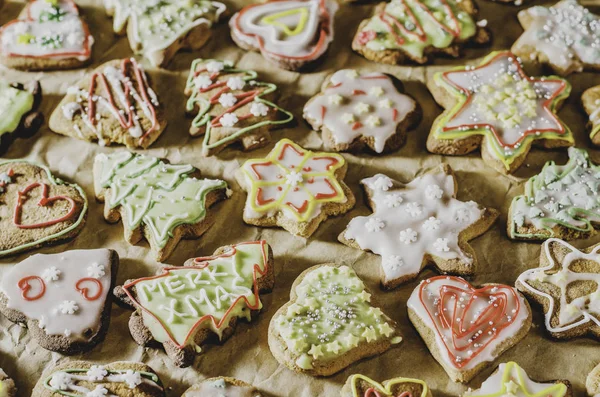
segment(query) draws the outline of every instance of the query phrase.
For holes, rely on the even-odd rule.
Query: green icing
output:
[[[415,58],[423,57],[424,49],[430,46],[438,48],[448,48],[456,39],[466,40],[476,34],[477,27],[473,18],[467,13],[458,7],[456,0],[392,0],[385,8],[385,12],[389,26],[382,19],[381,14],[376,15],[363,27],[362,32],[376,32],[376,37],[366,43],[367,48],[374,51],[381,51],[391,49],[400,49],[405,51]],[[407,30],[403,31],[392,23],[393,18]],[[419,36],[418,25],[420,25],[425,36]],[[458,23],[458,30],[453,15]],[[458,32],[456,36],[450,32]],[[390,33],[390,26],[394,28]],[[442,26],[447,27],[446,31]]]
[[[233,250],[219,257],[209,258],[205,261],[198,261],[198,266],[166,269],[164,274],[151,278],[137,280],[124,288],[136,287],[137,303],[143,310],[143,320],[155,339],[162,343],[172,339],[180,347],[193,343],[194,330],[209,328],[220,337],[232,318],[244,318],[251,321],[251,310],[259,310],[263,307],[253,278],[259,279],[267,270],[267,246],[264,241],[236,244]],[[208,263],[207,267],[201,268],[203,263]]]
[[[15,131],[18,127],[24,115],[28,112],[32,110],[34,102],[34,96],[29,91],[17,89],[13,87],[6,81],[0,79],[0,113],[2,116],[0,119],[0,135],[1,135]]]
[[[90,369],[74,368],[70,368],[58,371],[47,377],[43,384],[46,389],[63,396],[72,397],[82,397],[88,388],[83,388],[75,392],[75,382],[79,381],[103,384],[104,383],[115,383],[124,381],[118,377],[127,374],[139,374],[141,378],[145,379],[153,383],[162,390],[162,384],[158,376],[154,373],[144,371],[122,370],[108,370],[110,369],[101,368],[106,370],[106,377],[103,379],[95,381],[89,378],[87,374]],[[65,379],[69,381],[67,389],[63,390],[56,388],[51,385],[54,374],[64,374],[69,378]],[[2,390],[0,387],[0,393]]]
[[[284,341],[299,367],[305,369],[313,369],[313,360],[332,360],[346,353],[360,344],[384,340],[388,340],[392,343],[399,343],[399,339],[391,338],[395,333],[387,318],[379,308],[370,305],[370,295],[366,292],[364,284],[352,269],[346,266],[336,267],[325,265],[307,273],[295,290],[297,297],[278,318],[274,319],[274,328]]]
[[[110,189],[106,204],[111,209],[122,205],[126,213],[125,220],[129,229],[135,229],[143,223],[150,229],[153,238],[158,247],[164,247],[173,234],[173,229],[180,225],[200,222],[206,216],[205,199],[207,194],[214,190],[227,188],[227,183],[221,180],[198,179],[188,176],[196,170],[190,165],[170,165],[157,158],[128,152],[118,152],[110,155],[100,154],[96,156],[94,171],[95,184],[97,193],[104,188]]]

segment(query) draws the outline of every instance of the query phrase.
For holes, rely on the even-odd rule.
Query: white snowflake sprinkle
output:
[[[237,99],[234,94],[230,93],[225,93],[221,95],[220,96],[218,100],[220,104],[224,107],[230,107],[234,106],[237,101]]]
[[[103,366],[93,365],[92,365],[86,374],[89,378],[90,380],[95,381],[100,381],[104,379],[108,374],[108,372]]]
[[[223,62],[215,61],[211,61],[206,64],[206,70],[211,73],[217,73],[221,72],[224,68],[224,66]]]
[[[197,89],[206,89],[212,85],[213,83],[209,76],[203,75],[199,75],[201,76],[197,76],[194,80],[194,84]]]
[[[439,229],[441,224],[441,221],[437,219],[438,218],[432,216],[427,219],[423,224],[423,228],[428,231],[431,231]]]
[[[433,244],[434,249],[439,252],[447,252],[451,249],[448,246],[448,239],[446,238],[438,238]]]
[[[45,269],[43,273],[42,272],[42,277],[46,282],[57,281],[59,278],[62,272],[54,266],[50,266],[52,267]]]
[[[403,202],[403,198],[398,194],[390,194],[385,196],[384,201],[385,205],[389,208],[393,208],[397,207]]]
[[[75,301],[71,301],[65,300],[59,306],[59,311],[63,314],[75,314],[79,309],[79,308]]]
[[[400,242],[402,242],[408,245],[412,243],[417,241],[417,232],[410,228],[407,228],[407,229],[400,232],[399,237]]]
[[[388,177],[384,176],[378,176],[373,183],[373,187],[376,189],[384,191],[388,191],[393,185],[393,184],[392,180]]]
[[[123,382],[125,382],[130,389],[133,389],[142,383],[142,379],[141,374],[132,370],[127,370],[126,372],[122,374]]]
[[[250,113],[254,116],[256,117],[267,116],[269,109],[266,105],[260,102],[253,102],[250,109]]]
[[[86,397],[104,397],[108,395],[108,391],[105,387],[101,385],[97,385],[95,389],[91,391],[86,393]]]
[[[234,77],[229,78],[227,82],[227,87],[231,89],[232,90],[242,90],[245,86],[245,82],[242,78],[238,76],[234,76]]]
[[[370,232],[378,232],[382,230],[385,226],[385,222],[383,221],[379,218],[369,218],[369,219],[365,224],[366,229]]]
[[[429,199],[441,199],[443,195],[443,190],[437,185],[428,185],[425,190],[425,196]]]
[[[94,262],[87,269],[87,273],[89,278],[90,277],[98,279],[102,277],[106,274],[104,265]]]
[[[239,120],[236,114],[234,113],[226,113],[220,118],[220,122],[222,126],[227,127],[233,127]]]
[[[416,217],[422,214],[422,206],[419,204],[415,202],[411,202],[406,205],[405,211],[412,217]]]
[[[72,378],[70,374],[60,371],[62,372],[57,372],[53,374],[50,380],[49,385],[55,390],[68,390],[70,387]]]
[[[285,175],[286,180],[285,183],[293,187],[295,187],[299,184],[303,182],[303,177],[301,173],[293,171],[292,171]]]
[[[404,265],[404,261],[403,260],[400,256],[394,255],[390,255],[383,260],[383,266],[392,270],[398,269],[400,267]]]

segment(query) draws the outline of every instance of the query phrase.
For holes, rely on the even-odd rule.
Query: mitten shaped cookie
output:
[[[104,146],[114,143],[125,145],[129,148],[147,148],[161,135],[167,124],[157,96],[151,87],[149,80],[143,68],[132,58],[109,61],[84,78],[76,85],[69,88],[66,95],[51,115],[49,123],[50,129],[56,133],[94,142]]]
[[[513,45],[511,51],[525,61],[549,65],[556,73],[564,76],[574,72],[580,72],[584,70],[600,70],[600,18],[581,5],[575,0],[562,0],[550,7],[542,6],[535,6],[518,12],[518,18],[525,31]]]
[[[20,137],[27,138],[34,134],[42,124],[44,120],[44,116],[40,112],[36,111],[40,104],[42,95],[41,86],[38,81],[33,81],[25,85],[14,83],[10,83],[4,80],[0,79],[0,114],[3,116],[0,120],[0,151],[4,151],[15,137]]]
[[[119,259],[115,251],[107,249],[75,250],[49,255],[36,254],[14,266],[2,278],[0,290],[0,312],[11,321],[26,325],[28,330],[40,346],[48,350],[65,354],[74,354],[90,350],[104,339],[110,323],[111,301],[110,292],[114,285]]]
[[[472,201],[464,202],[456,199],[457,187],[456,179],[449,165],[444,165],[434,169],[406,184],[399,183],[382,174],[361,180],[374,214],[352,218],[345,231],[340,234],[339,240],[348,246],[369,251],[381,256],[381,283],[386,288],[392,288],[416,278],[420,271],[428,264],[432,264],[441,272],[466,276],[474,274],[477,263],[474,251],[467,242],[486,232],[500,214],[496,210],[485,208]]]
[[[238,46],[246,50],[260,51],[264,57],[286,70],[298,71],[312,64],[324,56],[334,37],[334,18],[339,6],[335,0],[270,0],[265,3],[249,4],[233,16],[230,21],[231,37]]]
[[[533,144],[546,148],[557,148],[574,145],[574,140],[571,131],[558,117],[556,113],[571,91],[571,86],[566,80],[554,76],[535,78],[529,77],[523,70],[518,58],[509,52],[492,52],[477,66],[466,66],[435,74],[433,79],[428,79],[428,86],[436,101],[446,109],[434,122],[426,144],[429,152],[447,155],[464,155],[481,148],[482,157],[486,163],[498,171],[506,174],[514,172],[524,161]]]
[[[156,67],[165,67],[176,53],[181,49],[192,50],[197,50],[204,46],[211,36],[211,28],[213,24],[219,22],[226,11],[226,7],[222,2],[203,0],[162,0],[158,2],[151,0],[104,0],[104,5],[108,14],[113,17],[113,26],[114,32],[120,35],[127,34],[131,48],[136,54],[140,54],[147,59]]]
[[[589,117],[588,127],[590,131],[590,138],[593,144],[600,147],[600,86],[596,86],[586,90],[582,96],[582,103],[585,110]]]
[[[325,147],[329,150],[344,151],[361,149],[365,146],[379,154],[396,150],[405,142],[407,131],[417,126],[421,118],[421,108],[411,96],[405,95],[402,83],[393,76],[381,73],[361,73],[351,69],[339,71],[327,78],[322,87],[322,92],[309,100],[304,108],[304,117],[315,131],[322,130]]]
[[[524,194],[514,197],[509,210],[507,225],[509,237],[513,239],[528,240],[542,240],[553,237],[569,240],[588,237],[595,234],[600,220],[600,204],[597,197],[597,192],[600,185],[600,167],[592,163],[587,152],[581,149],[569,148],[569,161],[564,165],[556,165],[553,161],[547,162],[541,172],[527,181],[524,190]]]
[[[381,384],[363,375],[356,374],[349,377],[342,389],[341,393],[341,397],[392,397],[396,396],[401,397],[432,397],[432,393],[427,385],[424,381],[417,379],[403,378],[399,377],[385,381]]]
[[[125,240],[132,244],[136,244],[144,238],[148,241],[157,261],[162,261],[169,257],[181,239],[189,239],[198,238],[207,231],[214,221],[210,207],[227,198],[227,183],[221,180],[197,179],[199,172],[190,165],[174,165],[157,158],[124,151],[107,154],[97,154],[94,164],[94,184],[97,199],[105,203],[104,218],[111,224],[123,220]]]
[[[17,397],[17,389],[15,384],[13,380],[0,368],[0,395],[6,397]],[[0,9],[2,5],[0,1]]]
[[[526,300],[514,287],[498,284],[488,284],[476,289],[462,278],[447,276],[438,276],[422,281],[412,294],[407,302],[409,318],[425,342],[434,358],[439,362],[453,381],[466,383],[495,360],[499,356],[526,336],[531,326],[532,316],[530,308]]]
[[[290,301],[280,308],[272,318],[269,328],[269,347],[275,358],[283,365],[294,371],[315,376],[328,376],[340,371],[360,359],[383,353],[394,345],[400,343],[402,339],[396,331],[396,324],[379,309],[371,300],[371,295],[362,281],[350,267],[324,264],[307,269],[297,278],[292,287],[290,295]]]
[[[427,63],[435,56],[442,55],[458,57],[463,46],[474,44],[486,44],[490,39],[490,34],[484,27],[485,25],[477,21],[477,6],[472,0],[444,0],[440,1],[422,0],[393,0],[388,3],[380,3],[376,8],[373,16],[360,24],[352,43],[352,48],[369,60],[388,64]]]
[[[518,277],[516,287],[531,300],[543,309],[545,316],[545,328],[554,338],[567,339],[584,335],[590,335],[600,339],[600,245],[596,245],[583,250],[580,250],[561,240],[554,238],[545,241],[542,246],[539,268],[528,269]]]
[[[329,217],[345,213],[355,205],[355,197],[343,181],[347,168],[345,160],[340,154],[314,152],[304,149],[287,138],[278,142],[266,158],[249,160],[244,163],[237,175],[239,183],[248,193],[243,217],[245,222],[251,225],[266,227],[279,226],[294,235],[308,238],[313,234],[321,223]]]
[[[133,362],[115,362],[104,365],[98,365],[82,361],[71,361],[59,365],[45,372],[37,383],[32,393],[32,397],[52,397],[69,396],[76,397],[80,396],[95,397],[113,396],[118,397],[165,397],[164,388],[158,376],[151,367],[141,363]]]
[[[94,41],[85,22],[81,19],[77,5],[71,0],[33,0],[28,2],[18,19],[6,23],[0,30],[0,63],[8,67],[23,70],[50,70],[78,68],[87,64],[91,57],[91,48]]]
[[[251,150],[264,146],[270,142],[272,128],[289,122],[294,118],[291,113],[273,103],[278,95],[276,84],[259,82],[255,71],[236,69],[232,63],[215,60],[196,59],[192,64],[184,93],[190,96],[186,106],[186,112],[194,117],[189,131],[192,136],[204,135],[202,154],[206,156],[216,154],[231,144],[239,142],[244,150]]]
[[[78,235],[84,226],[88,207],[87,199],[83,190],[77,184],[69,184],[54,176],[47,167],[35,164],[26,160],[1,160],[0,165],[0,211],[3,215],[0,219],[0,257],[10,255],[24,251],[34,249],[43,245],[63,242],[71,239]]]
[[[260,294],[271,291],[274,283],[273,264],[273,257],[271,249],[265,241],[255,241],[226,246],[217,250],[213,256],[189,259],[182,267],[166,267],[156,276],[127,281],[122,287],[116,287],[115,293],[125,304],[135,309],[129,322],[130,332],[135,341],[142,346],[155,346],[161,343],[167,354],[177,366],[184,367],[191,366],[196,356],[202,353],[203,346],[210,337],[223,341],[232,336],[239,320],[244,319],[250,321],[263,307]]]
[[[248,383],[229,377],[218,377],[207,379],[189,388],[181,397],[261,397],[263,396],[258,390]]]

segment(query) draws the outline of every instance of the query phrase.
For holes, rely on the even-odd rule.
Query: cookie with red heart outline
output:
[[[3,215],[0,219],[0,257],[2,257],[37,248],[43,245],[59,243],[73,238],[79,234],[84,225],[87,213],[88,205],[86,195],[80,186],[68,183],[54,176],[48,168],[23,159],[0,161],[0,210]]]
[[[263,397],[263,395],[252,385],[234,378],[228,377],[216,377],[212,378],[206,379],[185,391],[182,397]]]
[[[0,284],[0,312],[11,321],[20,324],[25,324],[31,337],[44,349],[65,354],[74,354],[90,350],[104,339],[110,322],[112,289],[115,281],[119,260],[116,251],[105,249],[73,250],[55,254],[36,254],[17,264],[4,274]]]
[[[14,381],[0,368],[0,394],[4,397],[17,397],[17,389]],[[0,0],[0,9],[2,4]]]
[[[490,365],[504,352],[512,347],[527,335],[532,323],[532,314],[528,303],[521,293],[511,286],[499,284],[486,284],[477,289],[462,278],[449,276],[436,276],[422,281],[412,293],[407,303],[409,318],[423,339],[433,356],[442,366],[453,381],[467,383],[482,370]]]

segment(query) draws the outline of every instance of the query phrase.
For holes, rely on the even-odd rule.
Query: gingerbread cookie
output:
[[[531,327],[532,317],[530,308],[526,300],[514,287],[498,284],[487,284],[477,290],[462,278],[447,276],[439,276],[423,280],[407,301],[409,318],[425,342],[434,358],[439,362],[453,381],[466,383],[503,353],[524,338]]]
[[[107,13],[113,17],[113,30],[120,35],[127,34],[131,48],[136,54],[140,54],[147,59],[156,67],[165,67],[174,55],[181,49],[197,50],[204,46],[211,36],[211,27],[221,19],[226,11],[226,7],[222,2],[203,0],[162,0],[158,2],[153,0],[103,0]]]
[[[10,269],[2,278],[0,289],[0,312],[12,322],[24,324],[40,346],[48,350],[68,354],[73,354],[88,351],[104,339],[110,322],[111,302],[109,293],[115,281],[119,258],[115,251],[107,249],[75,250],[49,255],[38,254],[31,256]]]
[[[340,234],[339,240],[348,246],[369,251],[381,256],[381,281],[384,287],[393,288],[416,277],[425,265],[432,264],[442,272],[466,276],[473,275],[477,264],[475,254],[468,241],[482,234],[489,229],[499,215],[496,210],[483,208],[473,201],[464,202],[456,199],[457,186],[455,177],[449,165],[443,165],[406,184],[402,184],[382,174],[361,180],[374,214],[353,218],[345,230]]]
[[[0,396],[5,397],[17,397],[17,389],[15,384],[13,380],[0,368]],[[0,9],[2,5],[0,1]]]
[[[401,397],[432,397],[432,393],[427,385],[424,381],[418,379],[402,378],[400,377],[388,380],[380,384],[363,375],[355,374],[348,378],[341,392],[341,397],[392,397],[396,396]]]
[[[132,149],[139,148],[147,148],[161,135],[167,124],[156,94],[151,87],[144,69],[132,57],[127,59],[110,61],[102,65],[76,85],[68,88],[67,94],[59,104],[50,117],[49,126],[56,133],[98,143],[103,146],[113,143],[123,144]],[[92,94],[92,101],[88,100]]]
[[[513,239],[528,240],[542,240],[553,237],[569,240],[588,237],[594,234],[600,219],[600,205],[597,199],[597,191],[600,184],[600,167],[592,163],[587,152],[581,149],[569,148],[569,161],[563,166],[556,165],[553,161],[547,162],[541,172],[527,181],[524,190],[524,194],[513,198],[509,211],[507,223],[509,237]]]
[[[380,3],[376,8],[373,16],[360,24],[352,43],[352,48],[369,60],[393,65],[414,62],[421,64],[426,63],[439,54],[455,57],[459,56],[462,47],[469,44],[486,44],[490,39],[490,33],[484,28],[485,23],[477,22],[477,8],[473,0],[442,0],[438,1],[424,0],[393,0],[388,3]]]
[[[16,137],[28,137],[34,134],[42,124],[44,120],[42,113],[36,111],[41,101],[42,94],[40,85],[38,81],[32,81],[25,86],[21,84],[11,84],[4,80],[0,79],[0,113],[2,117],[0,120],[0,150],[6,149],[11,141]]]
[[[411,97],[403,93],[404,89],[401,82],[390,75],[379,73],[360,73],[353,69],[339,70],[327,79],[323,85],[321,93],[311,99],[304,107],[304,117],[315,130],[322,130],[324,143],[327,150],[344,151],[359,149],[365,146],[379,154],[396,150],[404,143],[407,131],[417,126],[421,118],[421,108]]]
[[[600,70],[600,18],[581,5],[575,0],[562,0],[550,7],[536,6],[518,12],[518,18],[525,31],[513,45],[511,51],[524,60],[538,63],[547,64],[557,73],[561,75],[567,75],[573,72],[580,72],[584,70]]]
[[[501,363],[498,368],[487,380],[483,382],[480,388],[476,390],[470,390],[464,393],[462,397],[490,397],[501,396],[524,397],[538,396],[551,397],[572,397],[573,395],[570,382],[565,380],[548,381],[544,383],[533,381],[521,367],[514,362]]]
[[[600,363],[588,374],[586,381],[586,386],[587,392],[590,397],[596,397],[600,396]]]
[[[362,281],[350,267],[331,264],[324,264],[309,268],[300,275],[293,284],[290,295],[290,301],[280,308],[273,317],[270,323],[268,340],[270,349],[277,361],[294,371],[316,376],[328,376],[340,371],[360,359],[376,355],[384,352],[402,340],[396,330],[396,324],[371,302],[371,295]]]
[[[545,314],[545,326],[548,332],[555,338],[566,339],[588,334],[600,338],[600,244],[581,251],[560,239],[553,238],[547,240],[543,243],[539,267],[527,270],[518,277],[516,284],[517,288],[530,299],[542,307]]]
[[[544,148],[572,146],[574,141],[571,131],[555,114],[571,91],[571,85],[564,79],[557,77],[532,78],[525,74],[517,57],[509,52],[492,52],[476,67],[471,66],[461,67],[445,72],[436,73],[433,79],[428,79],[428,86],[436,101],[446,109],[434,122],[427,143],[428,150],[433,153],[449,155],[464,155],[481,147],[482,156],[486,163],[502,173],[513,173],[524,161],[533,143]]]
[[[582,103],[585,110],[589,117],[589,121],[588,125],[590,130],[590,138],[593,144],[597,146],[600,146],[600,125],[600,86],[596,86],[586,90],[582,96]]]
[[[79,185],[67,183],[53,175],[47,167],[24,160],[0,160],[0,207],[4,216],[0,217],[0,257],[2,257],[37,248],[43,245],[63,242],[71,239],[79,234],[84,225],[88,207],[86,195]]]
[[[77,397],[132,397],[165,397],[164,388],[158,376],[151,367],[141,363],[133,362],[115,362],[105,365],[98,365],[83,361],[72,361],[63,363],[44,373],[36,385],[32,393],[32,397],[58,397],[62,396]]]
[[[233,16],[230,21],[231,37],[238,46],[246,50],[260,51],[265,58],[275,63],[281,68],[294,71],[298,71],[320,59],[326,52],[334,36],[334,18],[339,6],[335,0],[270,0],[265,3],[249,4]]]
[[[225,61],[197,59],[192,64],[185,91],[189,98],[186,107],[187,114],[195,116],[189,131],[192,136],[204,135],[202,154],[206,156],[216,154],[232,143],[240,142],[244,150],[252,150],[266,145],[271,141],[270,130],[277,126],[290,122],[293,118],[292,114],[273,103],[277,94],[277,85],[256,81],[257,75],[256,71],[236,69],[232,63]]]
[[[248,193],[243,216],[244,221],[251,225],[266,227],[280,226],[294,235],[308,238],[313,234],[321,223],[329,217],[345,213],[355,205],[354,195],[343,181],[347,168],[346,160],[339,154],[315,152],[304,149],[286,138],[278,142],[266,158],[246,160],[237,175],[239,183]]]
[[[258,390],[248,383],[229,377],[218,377],[205,380],[188,389],[181,397],[261,397],[263,396]]]
[[[173,165],[154,157],[122,151],[108,155],[100,153],[96,156],[94,164],[94,183],[96,198],[105,204],[104,216],[107,222],[114,223],[123,218],[125,238],[130,244],[136,244],[145,237],[159,262],[165,260],[173,251],[181,239],[198,238],[213,224],[212,214],[208,214],[208,209],[218,202],[224,200],[229,194],[227,183],[221,180],[197,179],[199,173],[192,165]]]
[[[23,70],[50,70],[78,68],[87,64],[91,58],[91,48],[94,41],[85,22],[81,19],[77,5],[71,0],[33,0],[28,2],[18,19],[9,22],[0,28],[0,63],[8,67]]]
[[[126,305],[136,308],[129,322],[130,331],[135,342],[143,346],[162,344],[167,354],[177,366],[185,367],[192,365],[195,356],[202,353],[203,346],[210,337],[216,336],[220,341],[224,341],[234,333],[237,322],[243,318],[249,321],[262,309],[260,294],[271,291],[274,283],[273,264],[273,257],[271,249],[265,241],[255,241],[226,246],[217,250],[213,256],[189,259],[182,267],[166,267],[156,276],[127,281],[124,286],[116,288],[115,293]],[[165,296],[165,289],[170,292]]]

